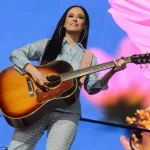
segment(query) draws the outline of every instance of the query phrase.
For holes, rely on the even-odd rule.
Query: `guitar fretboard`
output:
[[[94,66],[89,67],[81,69],[75,71],[71,71],[66,73],[61,74],[62,81],[64,81],[72,79],[83,76],[89,74],[104,70],[109,69],[115,67],[115,65],[114,61],[112,61],[105,63],[96,65]],[[124,59],[126,63],[130,63],[131,62],[130,57],[125,57]],[[118,61],[120,60],[115,60]]]

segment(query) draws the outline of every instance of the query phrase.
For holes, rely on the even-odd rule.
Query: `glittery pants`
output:
[[[9,147],[8,150],[33,150],[36,145],[36,144],[43,134],[46,129],[47,129],[47,136],[46,149],[49,150],[69,150],[73,142],[75,137],[80,116],[76,114],[72,114],[54,111],[50,113],[49,113],[41,119],[36,123],[28,127],[21,129],[15,129],[13,137]]]

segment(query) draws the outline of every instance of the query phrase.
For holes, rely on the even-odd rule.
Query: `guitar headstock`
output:
[[[131,56],[130,59],[132,63],[139,64],[145,64],[150,63],[150,53],[145,53],[147,54],[136,54]]]

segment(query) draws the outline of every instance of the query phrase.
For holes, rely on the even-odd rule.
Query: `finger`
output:
[[[121,64],[120,69],[125,69],[126,67],[126,65],[125,64]]]
[[[126,63],[125,62],[120,60],[118,63],[119,69],[121,69],[121,70],[126,68]]]
[[[43,88],[46,90],[49,90],[49,87],[47,85],[43,84]]]
[[[39,85],[42,89],[48,90],[50,88],[45,84],[45,80],[43,81],[40,80]]]
[[[40,87],[43,91],[48,91],[49,89],[49,87],[44,84]]]
[[[129,142],[129,140],[124,136],[122,136],[121,135],[120,140],[122,144],[125,149],[126,150],[131,150],[131,148]]]
[[[123,64],[123,61],[120,59],[118,62],[119,65]]]
[[[116,60],[114,60],[115,65],[118,66],[118,64]]]
[[[42,76],[42,80],[41,78],[43,86],[46,85],[47,87],[48,83],[48,80]]]
[[[48,82],[44,80],[41,81],[41,86],[42,86],[46,88],[50,88],[47,86]]]
[[[120,139],[120,140],[122,144],[125,149],[126,150],[132,150],[131,145],[130,147],[129,141],[125,136],[121,136]],[[135,143],[132,143],[132,148],[133,146],[134,150],[140,150],[140,148],[137,148],[135,145]]]
[[[48,86],[49,84],[49,82],[44,82],[44,85]]]
[[[136,143],[132,142],[132,146],[134,149],[135,150],[141,150],[140,146],[141,147],[138,143]]]
[[[120,59],[118,63],[120,65],[126,64],[124,60],[122,59]]]

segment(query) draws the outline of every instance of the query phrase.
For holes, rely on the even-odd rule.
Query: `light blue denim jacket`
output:
[[[38,61],[39,63],[40,64],[43,53],[47,43],[50,40],[48,39],[42,39],[44,40],[40,40],[34,43],[29,44],[21,48],[17,49],[16,49],[12,52],[10,56],[10,60],[14,63],[14,66],[21,74],[25,74],[25,71],[23,70],[24,66],[28,63],[32,63],[29,61]],[[70,47],[65,37],[62,44],[62,49],[61,53],[57,56],[56,60],[64,60],[68,62],[72,65],[74,70],[78,70],[80,67],[82,60],[83,55],[85,51],[85,50],[81,44],[79,43],[75,43],[72,49],[70,51]],[[86,91],[90,94],[95,94],[102,90],[106,90],[108,88],[107,83],[105,86],[101,86],[100,81],[100,79],[98,79],[98,73],[92,73],[94,74],[87,75],[87,76],[84,83],[84,87]],[[59,108],[55,109],[57,110],[70,113],[75,113],[81,115],[81,107],[79,97],[80,90],[79,88],[76,92],[78,98],[74,104],[66,108]],[[95,56],[93,54],[92,62],[92,66],[97,64],[97,60]]]

